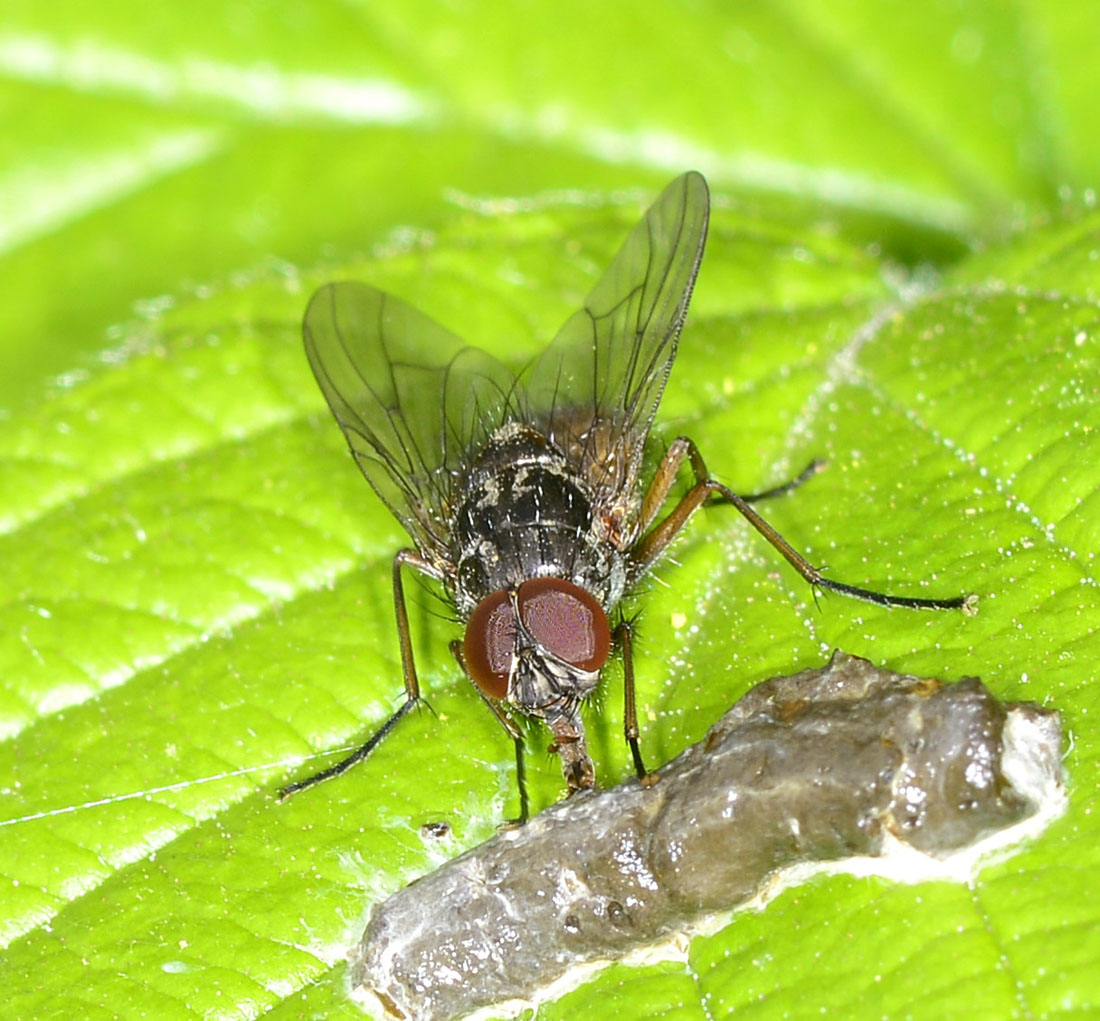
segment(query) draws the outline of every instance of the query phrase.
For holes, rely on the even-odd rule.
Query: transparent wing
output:
[[[640,470],[644,445],[670,371],[704,247],[709,213],[709,194],[704,177],[693,171],[674,180],[651,206],[586,299],[583,308],[568,319],[546,351],[522,377],[530,414],[555,442],[572,455],[606,495],[633,491]]]
[[[461,339],[409,305],[366,284],[347,281],[323,285],[309,301],[303,328],[307,356],[319,385],[364,475],[424,552],[442,553],[446,545],[454,486],[467,451],[476,450],[511,411],[516,384],[515,374],[485,352],[462,345]]]

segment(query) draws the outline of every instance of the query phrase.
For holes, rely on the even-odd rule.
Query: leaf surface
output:
[[[979,616],[894,612],[812,593],[728,507],[704,511],[632,602],[644,750],[651,763],[676,755],[756,680],[819,664],[835,646],[901,670],[953,678],[978,673],[1000,695],[1058,707],[1068,733],[1069,813],[1041,838],[964,886],[828,878],[794,890],[689,946],[687,963],[613,967],[539,1012],[543,1017],[692,1017],[811,1015],[999,1018],[1089,1012],[1100,994],[1097,825],[1097,604],[1100,220],[1088,196],[1099,179],[1091,6],[900,4],[559,5],[517,13],[511,5],[263,8],[7,4],[0,26],[0,302],[6,311],[0,353],[0,715],[0,932],[10,1017],[359,1017],[343,992],[343,959],[373,901],[488,835],[516,805],[510,743],[459,676],[445,646],[459,631],[432,590],[415,590],[411,609],[417,659],[430,703],[349,776],[277,807],[271,791],[355,744],[394,709],[401,687],[388,564],[406,538],[357,473],[310,377],[300,342],[301,311],[316,285],[349,276],[391,291],[497,356],[520,362],[540,349],[581,300],[657,188],[688,165],[706,171],[716,194],[713,227],[688,325],[658,420],[659,437],[693,436],[716,476],[743,492],[769,487],[823,456],[829,469],[765,510],[789,541],[840,580],[918,595],[980,594]],[[630,775],[621,733],[621,673],[613,667],[589,718],[601,783]],[[535,808],[560,796],[560,771],[535,731],[529,760]],[[420,825],[445,818],[454,842],[427,842]]]

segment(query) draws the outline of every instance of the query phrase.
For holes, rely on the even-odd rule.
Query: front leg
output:
[[[529,819],[529,805],[526,778],[523,733],[513,720],[504,713],[498,704],[492,700],[472,678],[467,667],[462,642],[456,639],[450,643],[449,649],[463,672],[483,702],[488,708],[514,743],[517,777],[520,800],[520,814],[518,818],[505,821],[512,826],[523,826]]]
[[[404,702],[369,739],[351,754],[333,765],[305,779],[288,784],[278,791],[277,798],[281,803],[293,795],[346,772],[371,754],[374,750],[393,730],[401,719],[409,713],[421,700],[415,666],[401,575],[401,567],[409,567],[436,580],[440,578],[438,571],[414,550],[404,549],[395,555],[392,565],[393,592],[406,698]]]

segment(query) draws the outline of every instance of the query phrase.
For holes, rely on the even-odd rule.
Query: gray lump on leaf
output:
[[[510,999],[530,999],[562,973],[586,962],[612,958],[688,929],[705,915],[738,907],[758,896],[778,871],[794,865],[878,856],[899,845],[941,859],[1037,812],[1043,792],[1060,791],[1060,718],[1031,704],[1001,704],[976,677],[950,684],[882,671],[865,660],[837,652],[827,666],[765,681],[740,699],[702,739],[660,770],[660,781],[648,787],[633,779],[611,790],[582,792],[550,808],[523,828],[503,832],[375,906],[351,965],[352,986],[374,994],[395,1017],[442,1020]]]

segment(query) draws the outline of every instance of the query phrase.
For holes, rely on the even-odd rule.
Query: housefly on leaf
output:
[[[410,569],[439,582],[465,627],[464,639],[452,642],[450,651],[515,745],[522,822],[528,815],[522,733],[511,712],[543,721],[550,731],[569,792],[593,788],[596,779],[580,712],[614,647],[624,659],[625,734],[639,778],[647,776],[639,746],[629,623],[609,623],[621,600],[651,569],[698,508],[707,502],[732,504],[811,585],[887,606],[944,609],[968,606],[965,598],[926,599],[886,595],[825,578],[756,513],[753,502],[790,490],[815,472],[816,463],[784,487],[744,497],[711,478],[697,446],[685,436],[672,441],[649,481],[643,485],[643,451],[674,359],[704,247],[709,213],[708,185],[697,172],[673,180],[645,214],[584,302],[540,356],[518,373],[392,296],[359,282],[325,284],[312,298],[304,319],[304,342],[312,370],[363,474],[411,536],[414,546],[395,553],[392,580],[406,700],[368,741],[343,761],[280,790],[281,799],[344,772],[368,756],[421,700],[404,597],[403,572]],[[670,494],[684,468],[693,485],[677,503]]]

